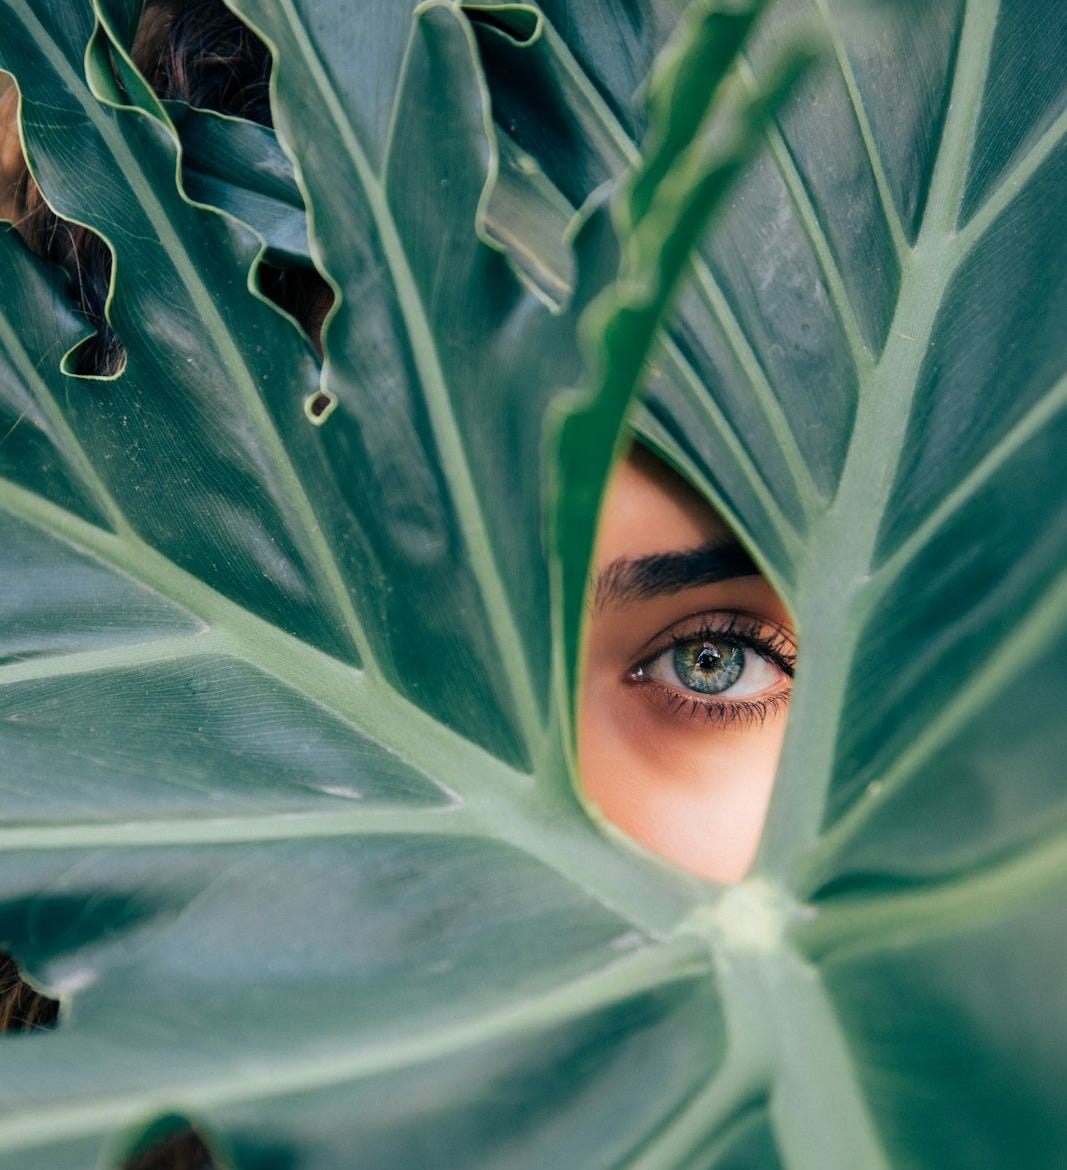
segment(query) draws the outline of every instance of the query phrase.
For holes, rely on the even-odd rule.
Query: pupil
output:
[[[690,689],[706,694],[716,694],[727,690],[735,684],[743,672],[745,659],[743,650],[736,646],[701,641],[678,647],[674,653],[674,666],[680,681]]]

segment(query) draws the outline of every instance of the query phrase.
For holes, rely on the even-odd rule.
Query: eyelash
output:
[[[744,650],[751,650],[774,665],[791,681],[795,670],[796,658],[795,643],[784,628],[743,613],[732,612],[715,615],[703,615],[698,628],[687,628],[693,617],[683,619],[665,641],[659,642],[627,671],[626,678],[632,685],[653,688],[669,711],[675,715],[703,719],[705,723],[726,727],[759,727],[769,716],[789,705],[790,687],[756,699],[715,699],[680,690],[643,673],[655,660],[668,651],[703,640],[716,641]],[[712,624],[715,616],[723,619],[720,624]]]

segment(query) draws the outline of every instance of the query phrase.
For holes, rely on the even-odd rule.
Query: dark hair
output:
[[[15,960],[5,952],[0,952],[0,1031],[22,1032],[54,1026],[58,1010],[58,1003],[36,992],[21,978]]]

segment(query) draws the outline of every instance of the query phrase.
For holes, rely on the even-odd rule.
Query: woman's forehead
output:
[[[618,560],[699,548],[733,539],[729,529],[713,509],[693,488],[655,456],[635,444],[616,468],[609,484],[600,521],[595,558],[598,569]]]

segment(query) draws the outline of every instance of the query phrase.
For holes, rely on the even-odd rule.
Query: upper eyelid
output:
[[[685,629],[688,623],[700,619],[722,617],[733,619],[740,618],[749,621],[755,625],[772,631],[786,641],[790,648],[790,658],[795,658],[797,651],[795,636],[789,627],[766,616],[741,609],[701,609],[673,622],[651,637],[636,650],[633,662],[634,667],[645,664],[675,643],[675,639],[688,635],[694,638],[700,636],[701,630],[689,631]],[[709,627],[709,632],[723,634],[730,633],[729,627]]]

